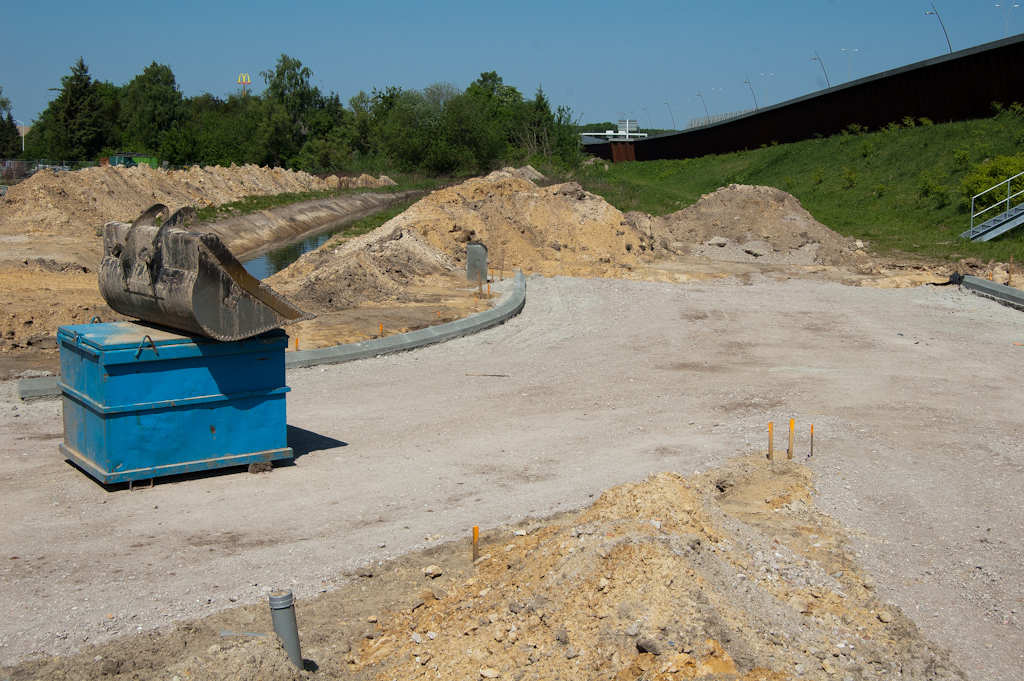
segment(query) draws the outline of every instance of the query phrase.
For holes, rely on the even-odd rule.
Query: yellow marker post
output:
[[[472,552],[472,559],[474,563],[478,560],[479,556],[478,544],[479,534],[479,526],[474,526],[473,529]]]
[[[810,429],[810,453],[809,457],[813,457],[814,451],[814,426],[815,425],[811,424]]]
[[[381,322],[380,327],[379,334],[382,338],[383,334],[383,325]]]
[[[787,453],[787,459],[793,459],[794,453],[794,434],[795,420],[791,418],[790,422],[789,435],[789,443]]]
[[[768,428],[768,434],[769,438],[768,447],[768,460],[774,460],[773,443],[773,423],[769,421]]]

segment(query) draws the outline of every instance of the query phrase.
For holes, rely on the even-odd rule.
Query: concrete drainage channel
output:
[[[517,270],[512,291],[501,299],[494,307],[475,315],[448,323],[402,334],[368,341],[311,350],[288,353],[285,360],[286,369],[290,369],[345,362],[410,350],[473,334],[501,324],[520,313],[526,303],[526,276]],[[52,399],[60,396],[59,376],[50,376],[41,378],[21,379],[18,383],[18,396],[23,400]]]

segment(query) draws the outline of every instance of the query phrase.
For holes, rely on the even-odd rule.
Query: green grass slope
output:
[[[732,183],[774,186],[795,195],[816,219],[843,235],[864,239],[880,254],[912,254],[950,260],[972,257],[984,261],[1024,260],[1024,226],[990,243],[972,243],[958,235],[970,227],[970,196],[1016,172],[1024,171],[1024,153],[1017,157],[1024,145],[1024,109],[1017,104],[989,119],[941,124],[907,119],[875,132],[865,132],[852,125],[849,133],[797,143],[695,159],[611,164],[600,162],[585,167],[573,178],[623,211],[638,210],[657,215],[671,213],[696,202],[700,196]]]

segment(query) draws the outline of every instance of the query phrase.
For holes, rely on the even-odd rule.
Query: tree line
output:
[[[170,67],[154,62],[127,84],[119,86],[92,78],[81,56],[26,137],[24,154],[10,143],[3,114],[10,118],[9,101],[0,98],[0,149],[4,156],[89,161],[120,152],[148,153],[175,165],[250,163],[319,172],[420,172],[438,175],[483,172],[505,164],[548,161],[562,167],[574,167],[580,160],[579,136],[567,107],[554,108],[540,86],[530,100],[494,72],[485,72],[464,90],[450,83],[436,83],[418,91],[392,87],[358,93],[345,104],[335,92],[327,94],[311,84],[312,71],[290,56],[281,54],[274,68],[259,74],[267,87],[258,95],[236,92],[223,99],[208,93],[184,98]]]

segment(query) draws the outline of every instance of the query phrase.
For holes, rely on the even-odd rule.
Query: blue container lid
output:
[[[185,357],[287,348],[287,336],[283,330],[275,329],[250,339],[224,342],[199,335],[191,335],[143,322],[116,322],[62,326],[58,328],[58,342],[63,345],[74,346],[90,354],[104,356],[106,363]]]

